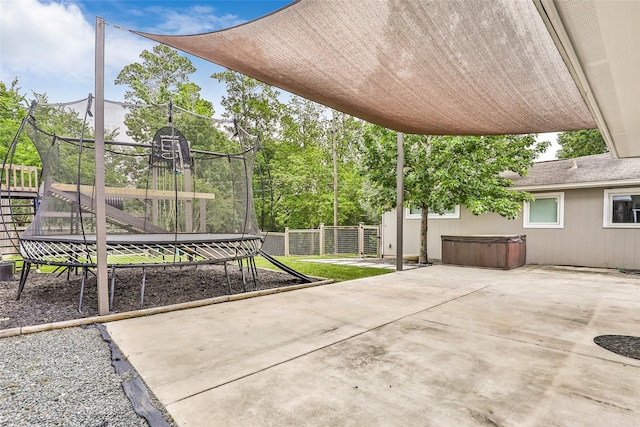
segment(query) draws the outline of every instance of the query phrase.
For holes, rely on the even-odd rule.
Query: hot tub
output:
[[[483,267],[501,269],[512,269],[524,265],[526,261],[526,235],[449,235],[441,236],[442,244],[442,263],[452,265]]]

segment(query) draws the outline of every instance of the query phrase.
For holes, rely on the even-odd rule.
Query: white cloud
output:
[[[48,93],[50,102],[63,102],[83,98],[90,92],[94,92],[94,50],[95,46],[94,17],[87,18],[76,4],[66,1],[2,0],[0,4],[0,79],[7,84],[16,76],[24,92],[29,95],[32,90],[39,93]],[[159,6],[144,7],[145,3],[140,2],[141,8],[129,9],[125,12],[113,10],[122,20],[112,18],[107,20],[106,32],[105,55],[105,95],[108,99],[122,100],[126,88],[114,85],[115,78],[125,65],[140,61],[139,55],[144,49],[151,50],[155,43],[112,25],[128,26],[132,29],[158,33],[189,34],[211,31],[236,25],[244,22],[234,15],[217,15],[211,6],[196,6],[188,8],[170,8]],[[210,72],[205,76],[199,76],[200,72],[191,79],[207,82]],[[153,26],[141,27],[142,23],[152,23]]]
[[[17,76],[22,86],[40,93],[45,92],[50,95],[50,101],[66,101],[83,97],[94,89],[94,57],[95,39],[94,24],[87,21],[77,6],[69,3],[41,3],[35,0],[11,0],[2,2],[2,12],[0,16],[0,53],[2,61],[1,79],[8,82]],[[137,60],[140,53],[144,48],[149,48],[152,43],[132,34],[119,30],[107,32],[110,39],[105,49],[106,72],[105,77],[107,85],[111,84],[122,67]]]
[[[236,15],[228,14],[220,16],[215,13],[215,9],[209,6],[196,5],[188,8],[182,8],[178,9],[174,8],[158,7],[158,6],[147,8],[146,12],[156,15],[155,22],[160,22],[146,31],[167,34],[193,34],[209,32],[226,28],[238,25],[246,21],[238,18]]]
[[[12,0],[3,2],[0,23],[1,38],[0,45],[2,60],[3,74],[9,72],[16,74],[29,73],[38,76],[49,76],[54,75],[81,78],[88,76],[93,67],[93,56],[94,32],[92,27],[83,17],[77,6],[65,3],[40,3],[34,0]]]

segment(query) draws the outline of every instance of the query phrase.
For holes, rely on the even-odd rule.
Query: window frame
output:
[[[440,215],[433,212],[429,212],[428,219],[433,219],[437,220],[442,219],[460,219],[460,205],[455,205],[454,212],[451,212]],[[422,213],[419,214],[411,213],[411,208],[405,208],[405,219],[422,219]]]
[[[604,189],[603,196],[603,228],[640,228],[640,222],[636,223],[612,223],[613,203],[613,196],[622,195],[640,195],[640,187],[627,187],[625,188],[618,188]]]
[[[541,198],[556,198],[558,202],[557,203],[558,209],[557,213],[558,221],[553,223],[530,222],[530,209],[531,203],[525,201],[523,205],[523,228],[532,228],[555,229],[564,229],[564,192],[549,192],[547,193],[533,193],[534,199]]]

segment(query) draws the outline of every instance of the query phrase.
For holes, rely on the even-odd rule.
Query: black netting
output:
[[[109,139],[109,133],[122,132],[121,128],[108,128],[105,152],[105,180],[108,232],[119,234],[142,233],[258,233],[251,190],[253,164],[258,141],[230,123],[205,118],[168,105],[156,106],[137,106],[107,102],[105,117],[125,117],[132,128]],[[42,157],[42,200],[36,219],[24,234],[29,235],[76,234],[95,233],[95,157],[92,121],[90,116],[83,127],[83,112],[87,107],[87,100],[64,106],[41,105],[36,107],[25,128]],[[60,129],[60,120],[75,121],[67,127],[66,135],[55,135],[55,131]]]
[[[207,118],[170,105],[149,106],[117,103],[106,101],[105,109],[105,180],[107,231],[108,237],[119,236],[129,242],[154,242],[154,236],[162,236],[159,240],[165,242],[175,236],[174,241],[188,242],[190,234],[198,241],[207,240],[207,235],[239,240],[259,237],[252,192],[252,175],[255,156],[259,146],[259,139],[248,134],[232,122]],[[33,221],[22,235],[22,239],[43,242],[69,239],[95,242],[96,227],[95,210],[96,202],[94,123],[90,99],[62,105],[36,105],[23,129],[36,147],[42,160],[42,171],[39,208]]]

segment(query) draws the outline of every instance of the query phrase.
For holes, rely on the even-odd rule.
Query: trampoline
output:
[[[262,243],[260,236],[232,234],[148,234],[144,235],[107,235],[107,264],[111,271],[110,308],[113,304],[113,298],[116,272],[116,268],[142,268],[143,274],[140,307],[144,305],[144,282],[147,267],[164,267],[170,265],[224,264],[228,289],[230,293],[230,284],[227,268],[227,261],[239,261],[243,274],[243,281],[246,285],[242,260],[247,259],[247,266],[252,275],[255,285],[256,273],[254,257],[259,251]],[[58,266],[69,272],[74,268],[81,268],[82,278],[78,310],[82,311],[82,297],[85,283],[89,269],[97,267],[96,235],[49,235],[49,236],[20,237],[20,247],[24,262],[19,284],[17,299],[19,299],[27,279],[32,264]]]
[[[226,272],[228,262],[237,262],[246,288],[245,265],[257,288],[254,257],[260,252],[262,242],[257,224],[252,192],[254,159],[260,147],[259,138],[249,134],[233,121],[214,119],[197,115],[172,105],[134,105],[105,101],[105,116],[124,117],[127,140],[106,139],[105,169],[107,267],[111,270],[110,309],[113,303],[116,270],[122,268],[143,268],[141,307],[144,301],[145,268],[206,264],[223,264]],[[36,215],[29,227],[19,235],[19,250],[24,262],[17,295],[19,300],[33,265],[55,266],[61,272],[81,271],[82,277],[78,309],[82,311],[82,299],[86,277],[97,267],[96,241],[94,147],[90,98],[67,104],[32,105],[22,127],[35,146],[42,160],[42,176]],[[75,134],[60,136],[51,131],[59,121],[75,122]],[[10,150],[4,164],[10,163],[14,151]],[[121,137],[115,129],[110,137]],[[227,272],[227,284],[230,293],[229,276]],[[144,121],[144,126],[133,126]]]

